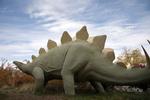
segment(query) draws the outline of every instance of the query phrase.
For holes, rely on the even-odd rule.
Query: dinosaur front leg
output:
[[[65,94],[70,95],[75,95],[74,82],[74,76],[71,72],[67,71],[64,71],[64,69],[61,73],[63,81],[64,86]]]
[[[100,82],[92,81],[90,81],[91,85],[93,86],[97,93],[104,93],[105,92],[104,88]]]
[[[35,94],[39,94],[43,93],[44,83],[44,75],[43,71],[40,67],[36,67],[34,68],[32,73],[35,79],[35,85],[36,83],[35,88]]]

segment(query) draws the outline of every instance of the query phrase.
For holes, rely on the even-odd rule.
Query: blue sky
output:
[[[141,44],[145,46],[147,50],[150,50],[147,44],[146,40],[150,38],[150,0],[0,0],[0,58],[4,57],[5,58],[11,61],[15,60],[19,60],[30,59],[31,54],[38,55],[38,48],[42,47],[46,48],[47,40],[50,39],[57,41],[58,44],[60,44],[60,38],[63,32],[64,31],[68,31],[73,38],[76,32],[84,25],[86,25],[88,29],[90,36],[101,35],[106,34],[108,37],[106,43],[106,47],[110,47],[114,49],[118,56],[123,49],[124,48],[140,48]]]

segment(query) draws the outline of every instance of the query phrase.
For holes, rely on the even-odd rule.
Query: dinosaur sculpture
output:
[[[146,56],[147,63],[147,67],[142,69],[136,69],[128,70],[122,67],[119,67],[119,64],[114,64],[113,61],[115,57],[113,49],[104,48],[106,37],[106,35],[96,36],[94,38],[90,39],[88,33],[85,26],[80,29],[81,30],[77,32],[75,41],[73,41],[69,34],[65,31],[62,36],[61,40],[62,44],[61,46],[57,46],[56,42],[49,40],[47,45],[48,49],[48,53],[44,48],[40,48],[39,52],[39,56],[37,57],[33,55],[32,58],[32,62],[27,64],[23,64],[22,62],[14,61],[13,63],[22,71],[34,77],[35,79],[36,86],[35,88],[35,92],[40,92],[46,84],[48,80],[57,79],[62,79],[63,81],[64,88],[65,92],[65,94],[69,95],[73,95],[75,94],[74,83],[80,81],[90,81],[92,85],[96,88],[99,87],[98,89],[103,92],[103,88],[102,85],[145,85],[145,86],[149,84],[150,82],[150,59],[148,54],[144,48],[142,45],[142,47]]]

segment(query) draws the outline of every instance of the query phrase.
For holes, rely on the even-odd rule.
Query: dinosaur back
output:
[[[106,35],[102,35],[91,37],[90,38],[86,27],[87,26],[83,26],[76,34],[76,36],[75,40],[73,40],[67,31],[64,31],[63,33],[60,42],[61,40],[61,45],[64,45],[70,42],[78,42],[85,41],[94,46],[100,51],[98,52],[104,53],[101,51],[103,51],[105,46],[105,42],[107,37]],[[52,50],[53,48],[57,48],[58,47],[56,42],[52,40],[48,40],[47,46],[48,50],[48,52]],[[44,48],[40,48],[39,51],[39,56],[37,57],[33,55],[32,56],[32,61],[36,61],[34,60],[46,53],[46,50]],[[113,49],[112,51],[107,51],[105,52],[106,56],[108,52],[109,53],[113,51],[114,53]],[[50,68],[46,68],[44,69],[48,69]]]

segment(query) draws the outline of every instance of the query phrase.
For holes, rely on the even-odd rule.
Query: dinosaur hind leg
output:
[[[64,64],[63,68],[61,72],[61,75],[63,80],[64,86],[65,94],[70,95],[74,95],[75,94],[74,81],[74,73],[78,71],[80,70],[78,69],[82,70],[83,69],[79,67],[85,64],[86,63],[79,61],[81,60],[74,60],[77,62],[73,63],[69,63],[74,61],[69,61],[72,59],[67,59],[69,60],[65,59],[67,60]],[[81,77],[83,76],[78,76]],[[80,66],[78,66],[79,64]]]
[[[91,85],[93,86],[97,93],[104,93],[105,92],[104,88],[100,82],[92,81],[90,81]]]
[[[85,68],[87,64],[89,59],[88,54],[86,55],[84,54],[85,50],[83,50],[80,48],[76,48],[72,47],[72,49],[71,47],[67,53],[63,66],[62,70],[61,71],[61,75],[63,80],[64,86],[65,94],[72,95],[76,94],[75,93],[74,82],[74,75],[76,72],[80,72],[81,71],[85,69],[83,68]],[[79,51],[81,53],[80,56],[78,55]],[[81,78],[84,76],[80,76],[79,74],[79,78]],[[84,72],[83,74],[85,74]],[[78,79],[77,80],[78,82]]]

